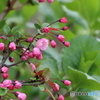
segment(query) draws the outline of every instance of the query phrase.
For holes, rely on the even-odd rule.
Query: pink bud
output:
[[[4,65],[1,69],[1,70],[3,73],[7,73],[8,72],[8,68],[5,66]]]
[[[42,52],[40,55],[35,58],[39,60],[43,59]]]
[[[7,38],[3,36],[0,36],[0,38],[5,39]]]
[[[67,23],[68,22],[66,18],[64,17],[60,19],[59,18],[59,22],[63,23]]]
[[[56,42],[53,40],[51,40],[50,43],[51,47],[55,48],[56,46]]]
[[[48,3],[51,3],[55,0],[47,0]]]
[[[49,27],[45,27],[40,31],[43,33],[50,33],[50,31]]]
[[[64,96],[63,95],[59,95],[57,99],[58,100],[64,100]]]
[[[26,55],[24,56],[22,56],[21,59],[23,60],[27,60],[28,58],[28,56]]]
[[[46,0],[38,0],[38,2],[44,2]]]
[[[39,39],[36,44],[36,48],[37,47],[42,50],[46,50],[46,49],[48,46],[48,39],[42,38],[43,39]]]
[[[26,41],[27,42],[32,43],[34,39],[33,37],[29,37]]]
[[[58,35],[58,37],[57,37],[60,42],[62,42],[66,39],[65,38],[63,35]]]
[[[30,58],[34,58],[34,56],[33,52],[29,52],[29,56]]]
[[[3,83],[4,87],[9,87],[12,83],[12,81],[10,80],[4,80]]]
[[[15,87],[16,89],[20,89],[22,86],[22,85],[19,81],[15,81]]]
[[[13,84],[12,84],[7,88],[10,90],[14,90],[14,88],[15,88]]]
[[[61,29],[64,30],[68,30],[68,27],[65,26]]]
[[[32,63],[30,63],[30,64],[32,71],[36,70],[36,66]]]
[[[61,88],[60,87],[57,83],[54,83],[55,85],[56,86],[52,88],[54,92],[55,91],[57,91]]]
[[[9,45],[9,48],[12,50],[16,50],[16,44],[13,42],[12,41]]]
[[[2,73],[2,77],[5,79],[7,79],[9,76],[9,74],[7,73]]]
[[[71,85],[71,81],[67,80],[64,80],[63,83],[68,86]]]
[[[69,47],[70,46],[70,42],[69,42],[66,41],[62,43],[67,47]]]
[[[26,100],[26,96],[27,97],[25,93],[17,92],[16,91],[18,99],[21,100]]]
[[[32,51],[34,56],[37,57],[41,55],[41,52],[39,48],[35,47],[34,47]]]
[[[4,87],[3,83],[0,83],[0,87],[3,88],[7,88],[5,87]]]
[[[4,43],[0,43],[0,50],[4,50],[5,48],[5,47]]]
[[[9,61],[12,62],[14,62],[14,58],[13,57],[9,57]]]

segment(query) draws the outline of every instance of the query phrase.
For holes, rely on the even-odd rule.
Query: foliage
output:
[[[32,62],[36,64],[38,69],[38,70],[42,70],[46,68],[47,68],[43,75],[47,76],[46,79],[49,79],[49,77],[56,78],[61,80],[65,80],[67,79],[71,81],[72,82],[71,86],[66,86],[61,82],[57,81],[59,80],[55,80],[53,81],[57,83],[64,89],[62,89],[58,92],[61,93],[65,96],[65,100],[95,100],[99,100],[99,96],[100,94],[97,96],[80,96],[70,97],[70,93],[71,91],[82,92],[100,92],[100,77],[99,79],[100,73],[100,41],[99,43],[100,31],[100,0],[56,0],[52,3],[51,4],[43,3],[37,3],[36,0],[18,0],[21,4],[22,5],[26,3],[28,1],[33,1],[28,4],[23,6],[17,10],[12,10],[8,12],[4,19],[0,21],[0,35],[4,34],[8,35],[13,34],[13,38],[9,37],[7,42],[1,39],[0,38],[0,42],[4,42],[6,45],[9,42],[19,38],[26,38],[31,36],[35,36],[38,31],[42,28],[46,26],[50,23],[55,21],[63,17],[69,18],[68,19],[68,23],[64,24],[69,27],[69,30],[65,31],[60,31],[62,35],[63,35],[67,38],[65,39],[70,41],[71,45],[69,48],[64,47],[63,45],[56,40],[57,44],[57,48],[53,48],[49,47],[46,51],[43,51],[44,59],[39,61],[35,60],[29,60]],[[21,88],[20,90],[28,95],[27,100],[32,100],[36,98],[38,98],[38,100],[47,100],[47,98],[48,94],[42,92],[45,86],[41,86],[37,87],[39,88],[26,86],[26,87]],[[12,79],[14,78],[19,80],[29,78],[30,74],[31,73],[27,73],[27,66],[24,61],[23,63],[19,64],[19,67],[11,67],[10,71],[9,73],[13,74],[9,77]],[[0,12],[1,14],[4,10],[6,6],[6,0],[2,2],[2,0],[0,2],[1,10],[0,8]],[[19,53],[20,49],[10,55],[15,58],[15,61],[19,61],[19,56],[15,53]],[[63,27],[63,23],[55,23],[52,27]],[[22,43],[21,41],[20,45],[21,47],[25,47],[29,44],[25,43]],[[8,92],[5,90],[1,91],[3,89],[0,89],[0,90],[4,96],[5,92]],[[50,77],[48,74],[48,70],[50,70]],[[11,62],[7,61],[8,64],[12,64]],[[56,37],[49,37],[53,39]],[[1,60],[2,58],[2,53],[0,58]],[[24,36],[27,34],[27,37]]]

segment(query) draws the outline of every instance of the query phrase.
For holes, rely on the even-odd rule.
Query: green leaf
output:
[[[36,29],[41,29],[41,26],[40,25],[35,23],[34,25]]]
[[[97,19],[97,15],[99,12],[99,10],[100,0],[87,0],[89,1],[85,0],[76,0],[80,3],[81,15],[85,17],[84,18],[88,20],[91,27],[92,27],[95,22]]]
[[[5,88],[1,88],[0,86],[0,96],[4,96],[7,92],[7,89]]]
[[[21,14],[23,17],[25,21],[27,21],[31,19],[34,14],[35,14],[37,10],[37,6],[35,5],[36,6],[29,5],[27,5],[23,7],[21,13]]]
[[[2,20],[1,22],[0,20],[0,29],[2,29],[3,25],[4,27],[5,21],[6,20]]]
[[[5,25],[4,24],[3,29],[6,34],[9,34],[10,32],[10,27],[7,25]]]
[[[62,51],[62,64],[63,70],[67,75],[67,70],[68,66],[70,66],[76,69],[81,69],[87,72],[92,66],[93,63],[94,65],[95,61],[95,60],[97,56],[100,51],[100,47],[99,49],[100,45],[99,42],[93,37],[88,35],[84,35],[82,36],[81,36],[74,38],[69,42],[71,42],[71,46],[67,48],[64,48]],[[86,70],[84,69],[85,67],[86,69]]]
[[[12,34],[18,32],[20,28],[20,26],[16,26],[12,28],[11,31]]]
[[[44,86],[42,85],[38,85],[39,89],[43,92],[44,90]]]
[[[93,90],[100,90],[100,83],[96,80],[87,74],[77,70],[70,67],[68,67],[68,75],[70,78],[72,82],[73,88],[76,88],[74,89],[79,88],[85,88]],[[95,87],[94,88],[94,86],[95,86]]]

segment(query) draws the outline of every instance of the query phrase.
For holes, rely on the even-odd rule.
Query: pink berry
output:
[[[8,72],[8,68],[5,66],[4,65],[1,69],[1,70],[3,73],[7,73]]]
[[[58,35],[58,37],[57,37],[60,42],[62,42],[66,39],[65,38],[63,35]]]
[[[62,43],[67,47],[69,47],[70,46],[70,42],[69,42],[66,41]]]
[[[71,85],[71,81],[67,80],[64,80],[63,83],[68,86]]]
[[[19,81],[15,81],[15,87],[16,89],[20,89],[22,86],[22,85]]]
[[[48,39],[42,38],[38,40],[36,44],[36,48],[37,47],[41,50],[46,50],[46,49],[48,46]]]
[[[66,18],[64,17],[60,19],[59,18],[59,22],[63,23],[67,23],[68,22]]]
[[[30,64],[32,71],[36,70],[36,66],[32,63],[30,63]]]
[[[51,88],[54,90],[52,91],[58,91],[60,88],[60,86],[56,83],[54,83],[55,87]]]
[[[4,87],[10,87],[8,86],[12,85],[12,81],[10,80],[4,80],[3,83]]]
[[[7,79],[9,76],[9,74],[7,73],[2,73],[2,77],[5,79]]]
[[[57,99],[58,100],[64,100],[64,96],[63,95],[59,95]]]
[[[64,30],[68,30],[68,27],[65,26],[61,29]]]
[[[34,39],[33,37],[29,37],[26,41],[27,42],[32,43]]]
[[[43,2],[46,0],[38,0],[38,2],[42,3]]]
[[[0,50],[4,50],[5,48],[5,47],[4,43],[0,43]]]
[[[50,43],[51,47],[55,48],[56,46],[56,42],[53,40],[51,40]]]
[[[50,31],[49,27],[45,27],[40,31],[43,33],[50,33]]]
[[[13,42],[12,41],[9,45],[9,48],[12,50],[16,50],[16,44]]]
[[[47,0],[48,3],[51,3],[55,0]]]

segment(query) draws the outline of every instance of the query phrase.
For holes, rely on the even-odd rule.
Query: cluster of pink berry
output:
[[[0,52],[1,50],[4,54],[2,60],[0,64],[0,72],[2,75],[3,81],[0,82],[0,88],[6,88],[8,90],[20,89],[23,86],[31,85],[33,86],[37,86],[45,83],[51,87],[54,92],[58,92],[56,91],[60,90],[60,86],[56,83],[53,83],[50,79],[46,80],[45,78],[45,74],[42,73],[46,70],[45,69],[43,70],[37,71],[36,65],[30,62],[30,59],[34,58],[38,60],[44,59],[43,58],[42,50],[43,51],[45,51],[47,48],[50,42],[51,47],[55,48],[56,47],[56,43],[55,40],[51,40],[46,38],[39,38],[38,36],[42,33],[44,33],[44,36],[50,35],[48,34],[53,32],[50,31],[54,30],[56,31],[63,30],[67,30],[68,28],[69,27],[65,26],[61,29],[48,27],[57,22],[66,23],[67,23],[67,19],[65,17],[63,18],[62,18],[41,29],[40,30],[41,33],[36,34],[34,37],[22,38],[17,39],[7,44],[6,44],[2,42],[0,44]],[[26,80],[22,80],[18,81],[16,80],[12,80],[8,79],[9,75],[8,72],[8,68],[15,66],[17,66],[19,63],[24,62],[24,61],[30,65],[32,72],[33,74],[34,72],[34,77],[37,79],[33,80],[29,79],[28,81]],[[56,37],[57,35],[57,39],[67,47],[71,46],[70,45],[70,42],[65,41],[65,37],[63,35],[59,35],[55,33],[53,33]],[[26,98],[26,94],[16,91],[14,92],[10,92],[12,93],[20,100],[25,100]],[[10,56],[13,51],[18,51],[16,50],[20,50],[19,57],[20,60],[17,63],[16,60],[12,57]],[[71,81],[67,80],[61,81],[63,80],[58,80],[64,83],[65,85],[69,86],[71,83]],[[23,41],[28,43],[28,47],[26,44],[26,48],[21,47],[20,44]],[[57,93],[58,95],[57,100],[64,100],[64,96]],[[8,35],[4,35],[6,36],[0,36],[0,39],[3,40],[8,41],[7,39]],[[5,63],[8,58],[10,62],[12,62],[14,63],[9,65]],[[44,92],[47,92],[45,88]],[[50,0],[48,0],[46,1],[50,2]],[[0,98],[4,98],[4,95],[3,97]],[[12,37],[14,36],[12,35],[11,35]],[[34,41],[34,45],[33,43]],[[11,100],[13,100],[12,98]],[[54,0],[51,0],[52,1]]]
[[[51,3],[55,0],[47,0],[48,3]],[[45,0],[38,0],[38,2],[43,3],[41,2],[45,2]]]

